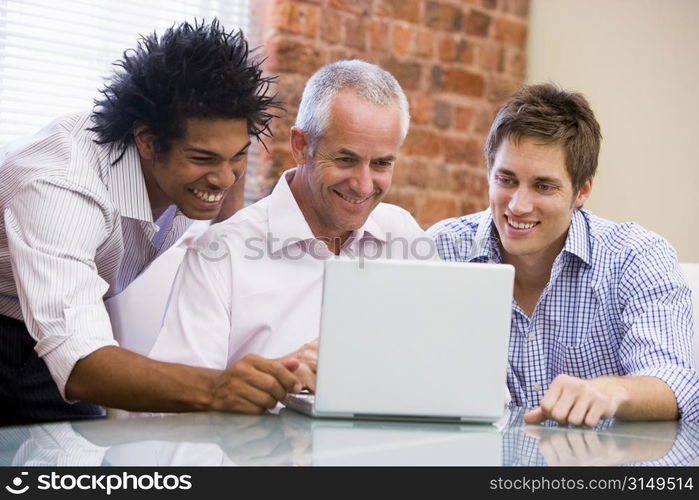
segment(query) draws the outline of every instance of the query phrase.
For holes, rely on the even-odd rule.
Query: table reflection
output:
[[[482,424],[413,423],[378,421],[312,419],[283,408],[279,413],[254,416],[211,413],[170,415],[132,415],[128,418],[73,422],[0,428],[0,465],[30,466],[105,465],[121,466],[252,465],[533,465],[695,465],[699,457],[699,425],[679,422],[642,423],[607,421],[594,429],[560,427],[551,423],[538,426],[524,425],[522,421],[524,410],[514,409],[499,427]]]

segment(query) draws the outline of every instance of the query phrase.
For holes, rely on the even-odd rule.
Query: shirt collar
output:
[[[152,213],[145,181],[141,167],[140,159],[135,145],[131,144],[126,149],[121,159],[117,163],[112,164],[121,152],[118,148],[113,148],[109,151],[108,158],[110,163],[108,188],[112,199],[118,208],[121,215],[125,217],[153,223]]]
[[[564,247],[563,252],[576,256],[586,264],[590,266],[590,245],[589,230],[585,216],[584,210],[575,209]]]
[[[488,208],[480,213],[480,218],[474,240],[466,260],[471,261],[477,260],[500,263],[502,261],[498,245],[498,237],[494,225],[491,210]]]
[[[273,238],[270,244],[273,254],[286,247],[304,241],[316,239],[291,191],[289,184],[296,172],[295,168],[283,172],[269,197],[269,230]],[[387,236],[371,213],[363,226],[352,232],[345,245],[369,237],[385,242]]]

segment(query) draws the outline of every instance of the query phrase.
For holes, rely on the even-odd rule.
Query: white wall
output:
[[[551,81],[586,95],[601,125],[603,141],[598,170],[591,199],[586,206],[599,215],[615,221],[633,220],[667,238],[677,249],[680,260],[699,262],[699,0],[532,0],[530,10],[527,79],[529,83]]]

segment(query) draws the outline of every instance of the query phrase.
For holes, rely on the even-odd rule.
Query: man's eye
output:
[[[515,184],[514,180],[510,178],[501,176],[496,176],[495,178],[496,182],[502,185],[507,186],[511,186]]]
[[[375,166],[382,168],[387,168],[392,166],[393,164],[393,162],[386,160],[380,160],[375,162],[374,161]]]
[[[554,186],[547,184],[539,184],[536,186],[539,191],[544,192],[549,192],[553,190],[554,188]]]
[[[350,163],[354,162],[354,158],[348,157],[341,157],[336,159],[336,161],[340,163]]]
[[[211,158],[209,157],[190,157],[190,160],[199,163],[203,163],[211,161]]]

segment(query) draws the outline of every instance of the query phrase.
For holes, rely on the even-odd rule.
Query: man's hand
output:
[[[316,388],[316,379],[319,339],[317,337],[315,340],[309,343],[305,344],[297,350],[281,358],[280,361],[296,361],[300,366],[296,369],[295,374],[301,382],[304,387],[314,393]]]
[[[293,359],[275,360],[268,360],[255,355],[248,355],[228,367],[215,382],[213,410],[245,413],[261,413],[276,406],[277,402],[282,400],[290,392],[299,392],[302,388],[302,384],[299,378],[292,372],[299,370],[299,363]]]
[[[559,375],[553,381],[542,399],[539,407],[524,415],[524,421],[531,424],[538,423],[548,419],[554,420],[561,424],[585,425],[589,427],[595,427],[600,419],[615,417],[620,406],[629,400],[630,396],[623,385],[613,383],[613,378],[603,377],[592,379],[582,379],[566,375]]]

